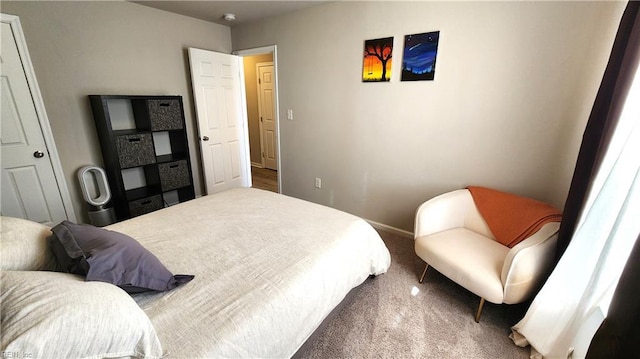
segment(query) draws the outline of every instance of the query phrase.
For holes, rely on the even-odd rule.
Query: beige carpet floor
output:
[[[424,263],[415,255],[412,239],[381,231],[379,231],[391,253],[392,263],[388,273],[366,281],[346,301],[336,317],[317,332],[298,354],[304,358],[508,358],[529,358],[529,348],[516,347],[509,338],[510,329],[525,313],[527,305],[496,305],[487,302],[479,324],[473,318],[479,298],[457,285],[430,267],[423,284],[418,283],[419,276],[424,268]]]

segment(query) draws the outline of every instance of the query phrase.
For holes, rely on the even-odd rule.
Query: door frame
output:
[[[7,24],[11,27],[16,45],[22,64],[25,74],[27,83],[29,87],[41,130],[52,166],[54,175],[56,179],[56,184],[62,200],[62,204],[66,215],[69,221],[77,222],[74,210],[68,188],[51,129],[50,123],[45,108],[43,99],[41,94],[27,46],[20,20],[18,16],[0,13],[0,21]]]
[[[278,71],[277,45],[269,45],[266,46],[233,51],[232,54],[242,57],[249,56],[267,54],[272,54],[273,60],[274,75],[275,79],[274,84],[275,128],[276,134],[277,164],[277,171],[278,193],[282,193],[282,180],[281,175],[282,161],[280,141],[280,108],[279,110]],[[248,118],[245,112],[245,127],[247,130],[246,138],[248,147]],[[242,78],[242,90],[246,91],[244,84],[244,66],[241,74]],[[246,96],[243,94],[245,101],[244,105],[246,106]]]

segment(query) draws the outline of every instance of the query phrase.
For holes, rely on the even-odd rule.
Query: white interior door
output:
[[[204,176],[207,195],[236,187],[251,187],[249,151],[248,146],[248,135],[246,127],[246,114],[244,108],[244,98],[241,77],[242,64],[241,57],[193,48],[189,48],[189,55],[202,158]]]
[[[277,140],[276,135],[275,112],[274,81],[275,80],[273,63],[257,63],[257,69],[259,81],[258,88],[258,95],[259,111],[261,127],[261,141],[263,161],[265,167],[273,170],[277,170]]]
[[[2,166],[0,211],[2,215],[23,218],[46,224],[56,224],[66,219],[76,220],[71,210],[66,211],[61,186],[66,191],[64,180],[56,177],[52,156],[56,156],[55,148],[48,146],[42,126],[42,119],[36,101],[41,98],[34,78],[30,72],[31,65],[17,18],[2,14],[1,37],[0,70],[1,78],[0,99],[0,146]]]

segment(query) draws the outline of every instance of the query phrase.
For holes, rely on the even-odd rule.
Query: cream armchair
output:
[[[497,304],[513,304],[520,303],[530,298],[546,279],[553,266],[559,222],[547,223],[538,231],[512,248],[507,247],[496,241],[488,226],[477,209],[469,190],[461,189],[438,196],[422,204],[417,211],[415,223],[415,252],[427,264],[420,278],[421,284],[430,265],[444,275],[481,298],[475,318],[476,323],[479,320],[485,300]]]

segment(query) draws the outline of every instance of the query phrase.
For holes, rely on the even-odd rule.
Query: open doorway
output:
[[[279,171],[280,165],[279,152],[277,95],[275,46],[269,47],[239,51],[234,54],[242,57],[243,61],[248,129],[251,169],[252,187],[277,192],[281,192]]]

